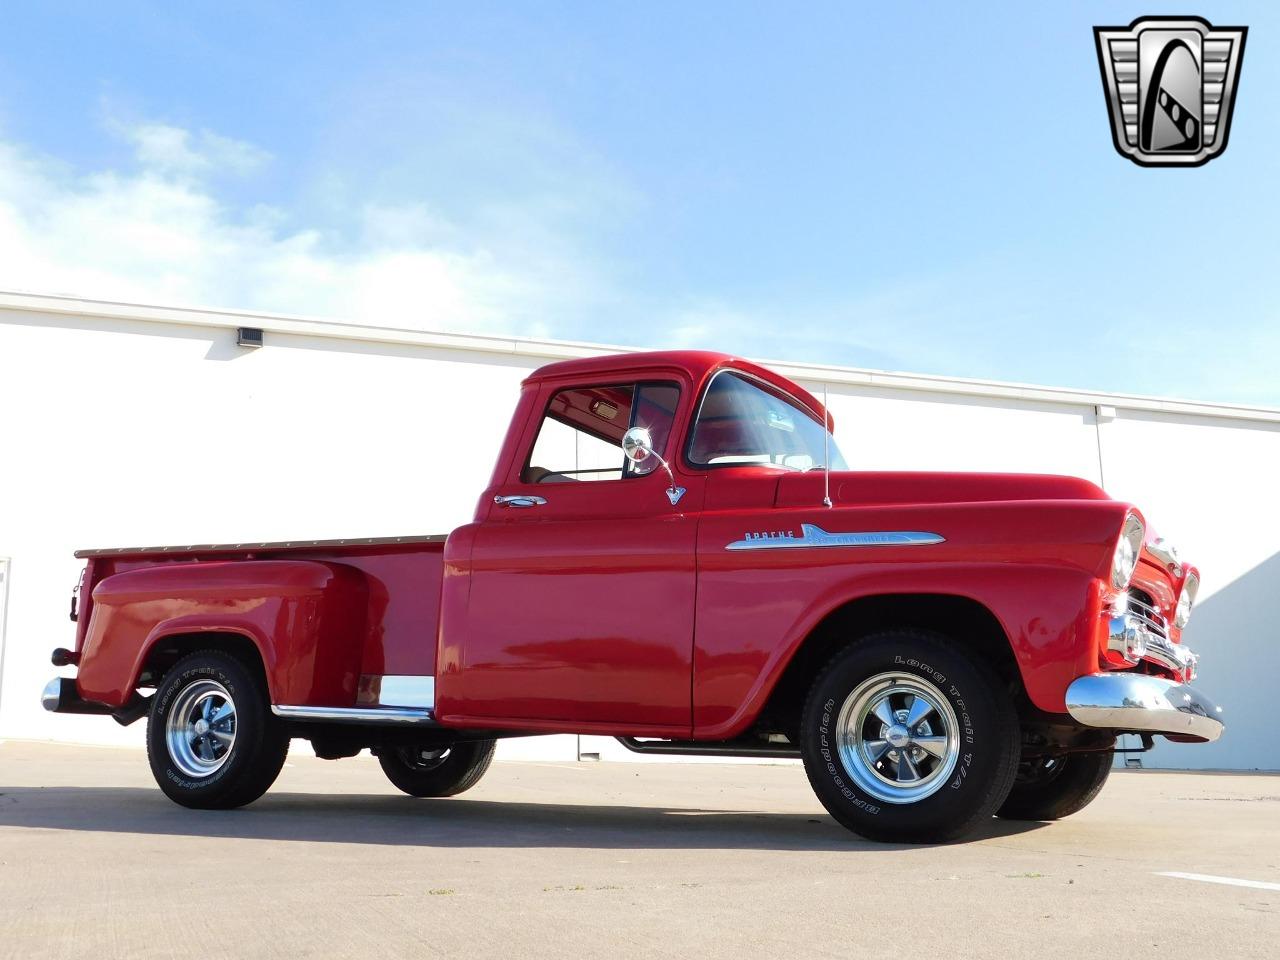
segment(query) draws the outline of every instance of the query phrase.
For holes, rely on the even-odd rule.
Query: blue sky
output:
[[[634,4],[116,4],[10,5],[0,46],[0,288],[327,315],[398,326],[514,333],[654,346],[700,346],[757,356],[1280,406],[1280,203],[1279,196],[1280,10],[1273,5],[1202,3],[1192,11],[1216,23],[1251,27],[1228,151],[1197,170],[1141,170],[1112,149],[1090,27],[1168,11],[1117,4]]]

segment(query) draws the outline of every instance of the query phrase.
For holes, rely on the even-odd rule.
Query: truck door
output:
[[[684,394],[679,383],[662,380],[581,387],[543,386],[539,399],[543,413],[529,455],[511,466],[507,480],[493,491],[487,519],[477,528],[471,555],[471,586],[457,676],[448,679],[449,700],[440,702],[441,714],[650,728],[656,734],[688,734],[691,723],[691,665],[694,620],[696,526],[702,479],[680,475],[672,436]],[[678,485],[688,488],[674,505],[666,492],[671,483],[654,456],[639,464],[627,462],[618,444],[627,427],[647,426],[655,448],[672,464]]]

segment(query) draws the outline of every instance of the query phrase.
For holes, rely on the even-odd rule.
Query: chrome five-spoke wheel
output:
[[[203,679],[190,684],[179,693],[169,712],[165,729],[165,742],[170,759],[180,772],[191,778],[205,778],[217,771],[228,760],[235,742],[237,721],[235,704],[228,690],[218,681]]]
[[[847,697],[838,715],[836,745],[845,770],[861,790],[886,803],[911,804],[930,796],[945,784],[958,762],[960,744],[957,718],[949,701],[935,685],[909,674],[880,673],[859,684]]]

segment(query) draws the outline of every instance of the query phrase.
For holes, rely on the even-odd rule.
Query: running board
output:
[[[284,719],[312,722],[329,722],[390,725],[411,724],[434,726],[436,722],[431,709],[406,707],[337,707],[286,705],[272,705],[272,713]]]
[[[629,750],[641,754],[772,758],[798,759],[801,755],[799,749],[790,743],[770,743],[758,740],[712,741],[676,740],[642,740],[632,737],[616,737],[618,741]]]

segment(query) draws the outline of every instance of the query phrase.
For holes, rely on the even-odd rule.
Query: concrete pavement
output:
[[[0,745],[0,958],[320,958],[751,957],[1032,957],[1036,958],[1280,956],[1280,776],[1118,772],[1091,808],[1059,824],[992,823],[970,842],[932,848],[866,843],[834,824],[811,794],[797,766],[497,762],[477,788],[460,798],[428,802],[398,795],[367,756],[333,763],[313,759],[302,742],[268,796],[240,812],[196,812],[176,807],[157,791],[141,752],[9,741]],[[1168,871],[1271,884],[1257,888],[1164,876]]]

